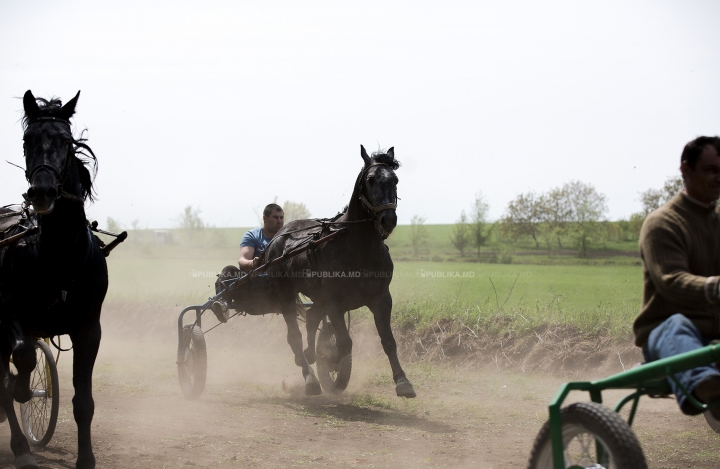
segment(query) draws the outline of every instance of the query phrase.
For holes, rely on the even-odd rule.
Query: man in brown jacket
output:
[[[650,214],[644,222],[640,236],[640,253],[643,260],[644,291],[642,309],[634,323],[635,343],[642,347],[646,361],[657,360],[699,348],[720,337],[720,222],[716,210],[716,204],[720,194],[720,137],[699,137],[686,145],[681,156],[681,171],[686,188],[666,204]],[[676,375],[681,384],[703,402],[710,403],[720,399],[720,372],[713,365],[693,369]],[[683,392],[671,380],[671,385],[683,413],[696,414],[700,412],[685,397]],[[720,419],[720,405],[711,409],[714,416]]]

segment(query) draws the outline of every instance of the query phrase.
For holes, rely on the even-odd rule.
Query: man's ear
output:
[[[682,160],[681,163],[680,170],[683,177],[684,180],[686,176],[692,169],[689,164],[687,160]]]

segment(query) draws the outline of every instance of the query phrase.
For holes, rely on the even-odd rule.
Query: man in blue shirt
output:
[[[266,206],[263,212],[263,226],[247,231],[242,238],[240,245],[240,253],[238,263],[239,268],[230,265],[224,268],[215,284],[217,294],[225,288],[221,281],[233,278],[237,278],[244,275],[240,272],[248,272],[260,266],[262,262],[261,257],[271,240],[284,224],[284,212],[279,205],[273,203]],[[211,308],[219,320],[224,323],[229,319],[228,304],[229,298],[225,294],[222,298],[212,303]],[[259,277],[252,281],[258,283]],[[259,276],[268,276],[264,272]],[[261,282],[265,284],[269,282]]]
[[[263,226],[247,231],[242,238],[240,246],[240,254],[238,263],[241,270],[246,272],[254,269],[260,266],[260,258],[258,254],[263,253],[271,240],[284,224],[284,213],[282,209],[279,205],[273,203],[266,206],[263,212]]]

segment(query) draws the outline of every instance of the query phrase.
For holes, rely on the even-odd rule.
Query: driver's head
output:
[[[681,170],[687,193],[700,201],[709,203],[720,199],[720,137],[697,137],[686,145],[681,156]]]
[[[271,203],[264,208],[263,215],[263,226],[266,231],[273,235],[279,231],[282,227],[284,223],[284,213],[281,207],[275,203]]]

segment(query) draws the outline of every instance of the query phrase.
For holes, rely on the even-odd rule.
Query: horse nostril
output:
[[[50,199],[54,199],[56,198],[58,193],[56,189],[54,188],[49,188],[46,193],[46,196]]]
[[[28,189],[27,194],[29,198],[33,199],[35,195],[35,191],[32,187]]]

